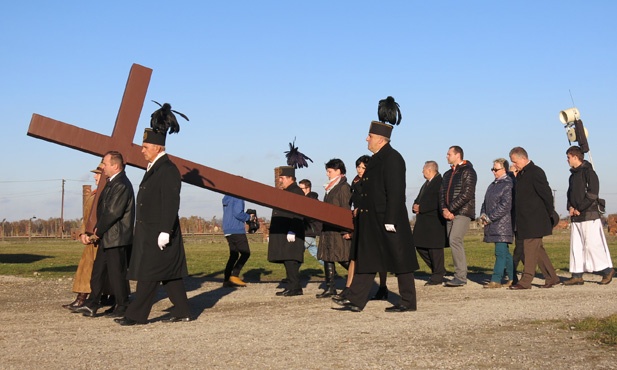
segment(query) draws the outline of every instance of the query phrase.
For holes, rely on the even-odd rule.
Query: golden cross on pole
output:
[[[33,113],[27,135],[102,157],[107,151],[116,150],[123,154],[126,164],[145,170],[147,163],[141,153],[141,145],[132,143],[152,73],[152,69],[133,63],[128,79],[112,135],[107,136]],[[228,194],[268,207],[289,211],[347,229],[353,230],[351,211],[339,207],[285,191],[183,159],[168,155],[178,168],[184,182],[220,193]]]

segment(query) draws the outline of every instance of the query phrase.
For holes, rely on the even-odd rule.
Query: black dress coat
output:
[[[405,205],[405,193],[406,183],[405,174],[406,168],[404,158],[387,143],[380,151],[373,155],[362,178],[362,192],[357,217],[357,227],[354,232],[353,243],[356,261],[356,273],[374,273],[384,271],[395,273],[409,273],[419,269],[407,209]],[[394,224],[396,229],[395,233],[386,231],[384,224]]]
[[[323,224],[322,230],[319,241],[317,259],[328,262],[342,262],[350,260],[351,241],[343,238],[343,235],[349,232],[328,224]],[[351,189],[350,185],[346,182],[346,177],[342,177],[339,183],[334,186],[324,197],[324,202],[348,209],[350,209]]]
[[[421,188],[417,198],[414,200],[414,204],[418,204],[420,212],[416,214],[416,219],[413,231],[413,239],[416,247],[434,249],[445,248],[447,244],[447,240],[446,221],[443,217],[439,202],[439,193],[442,180],[442,176],[438,173],[430,181],[426,181]]]
[[[178,213],[180,202],[181,178],[177,168],[166,154],[155,161],[150,170],[146,172],[140,185],[137,197],[135,232],[128,276],[129,280],[156,281],[163,281],[181,278],[188,275],[185,252],[180,227]],[[161,232],[170,233],[170,242],[162,251],[158,245],[158,237]]]
[[[273,209],[270,226],[268,248],[268,261],[275,263],[282,263],[286,261],[294,260],[302,263],[304,260],[304,226],[303,217],[293,213],[277,209]],[[303,192],[295,182],[282,191],[288,191],[299,195],[304,196]],[[287,242],[287,234],[290,232],[295,233],[295,242]]]
[[[552,234],[552,225],[551,216],[554,212],[553,199],[552,191],[549,185],[545,172],[531,161],[517,174],[515,185],[515,213],[516,237],[523,239],[541,238],[544,236]]]

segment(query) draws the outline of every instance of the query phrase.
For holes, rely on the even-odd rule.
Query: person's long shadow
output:
[[[185,289],[189,292],[201,289],[207,281],[208,282],[221,284],[213,290],[208,290],[189,298],[189,303],[191,310],[191,317],[196,320],[205,310],[213,307],[224,297],[232,293],[241,288],[223,286],[223,279],[217,276],[224,274],[224,269],[207,274],[193,274],[184,279]],[[250,283],[261,283],[262,276],[270,275],[273,272],[262,268],[249,270],[241,276],[243,280]],[[161,289],[157,292],[156,301],[168,298],[164,290]],[[166,314],[150,320],[151,322],[160,321],[169,315]],[[171,312],[171,307],[163,311]]]

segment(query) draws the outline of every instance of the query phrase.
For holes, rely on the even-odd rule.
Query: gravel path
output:
[[[191,278],[187,280],[190,300],[196,320],[189,323],[166,324],[159,321],[171,303],[164,298],[157,302],[150,316],[151,324],[122,328],[107,317],[87,318],[59,307],[75,298],[70,292],[71,282],[0,276],[0,369],[61,368],[84,369],[102,368],[263,369],[538,369],[544,368],[595,369],[617,368],[617,349],[585,339],[588,333],[572,331],[553,321],[606,316],[615,313],[616,281],[607,286],[598,286],[599,276],[585,275],[587,283],[582,286],[512,291],[505,289],[485,289],[477,282],[485,276],[470,275],[475,281],[462,288],[424,287],[424,280],[416,280],[419,301],[417,313],[385,313],[388,302],[370,302],[362,313],[336,312],[330,299],[315,299],[320,281],[307,282],[303,297],[274,297],[278,283],[273,282],[254,283],[240,289],[222,288],[220,282],[209,279]],[[387,284],[396,292],[396,279],[390,278]],[[390,302],[396,302],[398,297],[391,293]],[[535,284],[543,284],[542,279],[536,279]]]

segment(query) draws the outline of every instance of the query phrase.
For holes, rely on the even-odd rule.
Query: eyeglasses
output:
[[[505,168],[496,168],[498,169],[494,168],[491,168],[491,170],[492,172],[496,172],[501,170]]]

